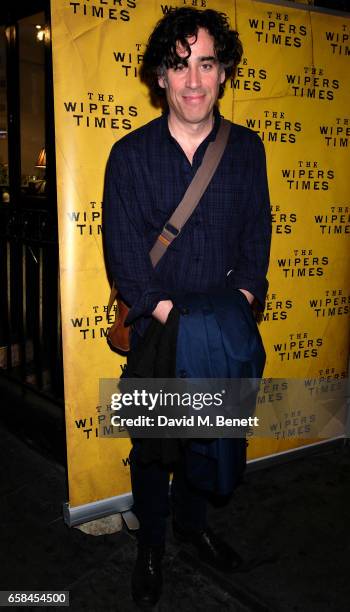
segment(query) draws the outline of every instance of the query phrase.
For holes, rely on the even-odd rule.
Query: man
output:
[[[105,233],[107,254],[111,272],[121,294],[130,307],[128,322],[133,324],[133,346],[137,344],[153,317],[164,325],[173,308],[177,292],[202,292],[225,288],[241,291],[249,302],[263,308],[267,287],[266,275],[269,255],[271,223],[263,144],[255,133],[241,126],[233,124],[223,157],[199,205],[156,267],[152,267],[149,252],[165,223],[177,206],[201,163],[208,144],[215,139],[220,123],[217,101],[223,92],[225,80],[232,75],[241,58],[242,48],[237,33],[231,30],[224,15],[215,11],[181,8],[173,10],[160,21],[151,35],[145,52],[142,72],[152,89],[152,93],[166,101],[166,112],[159,118],[126,136],[114,145],[107,165],[105,207]],[[140,521],[138,556],[132,579],[132,590],[135,601],[144,606],[155,604],[161,593],[161,563],[165,539],[165,522],[168,511],[169,468],[156,461],[145,464],[138,459],[138,445],[135,444],[130,455],[134,510]],[[209,529],[206,522],[206,500],[204,495],[188,483],[183,465],[175,466],[173,482],[174,529],[178,537],[193,544],[203,558],[217,568],[235,567],[239,557]]]

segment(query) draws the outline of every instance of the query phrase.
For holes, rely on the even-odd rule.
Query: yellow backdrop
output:
[[[345,80],[349,70],[349,19],[247,0],[177,0],[170,3],[153,0],[91,0],[71,3],[67,0],[51,0],[59,230],[65,394],[70,503],[72,507],[122,494],[130,490],[128,456],[130,446],[128,440],[98,436],[105,417],[106,406],[99,406],[98,393],[99,379],[117,377],[124,360],[112,353],[105,342],[109,323],[106,312],[109,290],[104,264],[101,231],[101,207],[104,171],[109,152],[115,140],[160,114],[150,104],[147,91],[138,78],[138,70],[148,35],[156,21],[172,6],[194,5],[200,8],[214,8],[226,13],[239,33],[245,50],[236,78],[229,82],[219,108],[225,116],[258,132],[266,147],[273,219],[273,236],[267,305],[260,328],[267,352],[266,377],[307,378],[316,386],[321,379],[346,377],[349,342],[349,270],[346,258],[349,241],[349,184],[345,179],[349,166],[349,91]],[[301,414],[293,406],[280,426],[279,435],[273,434],[271,439],[253,439],[249,447],[250,458],[273,454],[306,443],[289,437],[288,424],[291,418],[298,424]],[[269,394],[263,394],[261,401],[269,402]]]

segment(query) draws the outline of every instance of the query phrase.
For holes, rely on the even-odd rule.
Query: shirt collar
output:
[[[211,131],[201,144],[200,147],[201,147],[211,141],[215,140],[217,133],[219,129],[221,117],[218,107],[214,106],[213,112],[214,116],[214,123],[213,127]],[[168,110],[163,113],[162,118],[162,136],[172,142],[175,140],[171,134],[168,126],[168,122],[169,110]]]

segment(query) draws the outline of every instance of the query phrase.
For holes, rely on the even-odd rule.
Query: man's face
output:
[[[165,89],[170,114],[183,124],[197,124],[208,119],[218,97],[220,84],[225,81],[225,72],[220,66],[215,56],[213,37],[204,29],[199,27],[197,41],[194,36],[187,39],[191,48],[191,55],[184,63],[166,70],[166,74],[158,79],[159,85]],[[186,57],[186,50],[178,44],[177,52],[180,57]]]

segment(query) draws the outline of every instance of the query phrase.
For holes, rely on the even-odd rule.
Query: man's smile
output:
[[[195,102],[201,101],[205,98],[205,94],[195,94],[193,95],[184,95],[182,96],[185,101],[190,103]]]

